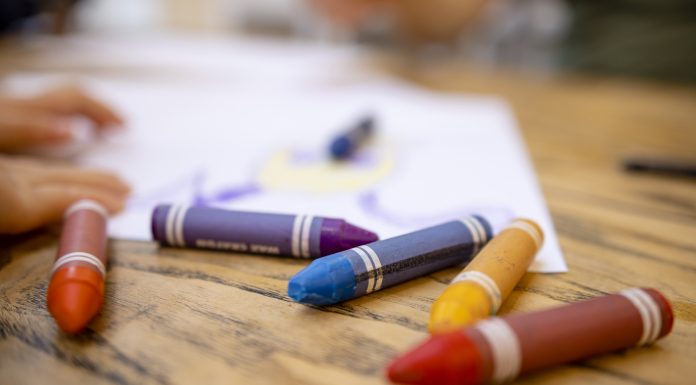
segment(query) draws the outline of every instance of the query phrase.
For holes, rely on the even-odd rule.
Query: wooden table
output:
[[[159,247],[154,243],[111,240],[105,307],[85,333],[71,338],[58,331],[45,306],[47,278],[57,246],[57,231],[49,230],[3,240],[0,252],[0,382],[4,384],[40,383],[139,384],[247,384],[270,383],[307,384],[385,384],[384,367],[393,357],[424,339],[430,304],[458,271],[450,269],[339,305],[322,308],[298,305],[286,296],[287,279],[306,265],[307,261]],[[416,67],[393,61],[379,61],[378,67],[438,90],[501,94],[514,106],[549,205],[570,270],[567,274],[550,275],[528,274],[501,309],[501,314],[534,310],[642,285],[660,289],[672,302],[677,320],[671,335],[648,348],[617,353],[525,377],[520,383],[549,384],[687,384],[696,378],[696,184],[693,180],[623,173],[619,164],[622,156],[637,153],[696,156],[696,91],[681,88],[608,79],[537,76],[483,70],[462,65],[421,65]]]

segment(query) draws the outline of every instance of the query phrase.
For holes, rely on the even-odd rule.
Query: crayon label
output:
[[[640,346],[652,343],[658,338],[662,327],[662,314],[659,306],[650,295],[640,288],[631,288],[618,293],[629,300],[633,304],[640,314],[643,328],[641,338],[637,345]]]
[[[493,373],[492,378],[494,382],[501,383],[510,381],[516,377],[520,371],[522,360],[522,356],[521,349],[518,337],[509,325],[503,320],[499,318],[491,318],[491,319],[478,322],[476,326],[477,330],[484,336],[488,343],[493,356]]]
[[[492,303],[491,314],[495,314],[501,305],[502,301],[501,291],[495,281],[486,274],[478,271],[463,271],[454,278],[451,283],[452,284],[459,282],[466,281],[474,282],[486,291]]]
[[[289,255],[301,258],[317,257],[320,253],[319,244],[322,218],[310,216],[242,212],[201,207],[171,206],[162,218],[154,218],[163,230],[162,238],[169,244],[175,246],[187,246],[236,252],[278,255]]]
[[[98,270],[102,277],[104,277],[106,273],[106,270],[104,265],[99,258],[89,253],[83,252],[72,252],[62,256],[56,260],[53,266],[51,274],[52,275],[59,269],[63,266],[71,262],[82,262],[93,266]]]
[[[450,266],[470,260],[491,236],[490,226],[482,218],[472,217],[462,221],[454,221],[396,237],[353,248],[346,252],[356,276],[356,295],[366,294]]]

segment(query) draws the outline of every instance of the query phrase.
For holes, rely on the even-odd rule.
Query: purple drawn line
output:
[[[142,193],[132,197],[128,202],[129,207],[140,208],[147,208],[157,204],[161,203],[169,198],[178,194],[184,191],[192,191],[195,197],[201,189],[206,176],[204,170],[198,170],[192,174],[181,178],[145,193]]]
[[[399,227],[412,229],[424,227],[437,224],[475,214],[481,215],[492,221],[495,227],[500,224],[506,223],[514,217],[514,211],[505,207],[476,205],[460,207],[449,210],[425,216],[413,215],[405,215],[390,211],[380,205],[378,197],[375,191],[368,191],[358,197],[358,205],[365,213],[388,224]]]
[[[262,192],[262,189],[258,186],[254,184],[248,184],[250,185],[234,186],[223,188],[212,194],[207,196],[201,193],[197,193],[194,198],[194,205],[199,206],[210,206],[215,204],[228,202],[236,200],[248,195],[256,194]]]
[[[212,194],[205,194],[202,189],[208,176],[204,170],[198,170],[192,174],[181,178],[148,192],[139,194],[131,198],[128,203],[131,208],[148,208],[154,205],[162,203],[183,192],[191,192],[192,198],[190,202],[178,202],[181,203],[189,203],[194,205],[209,206],[218,203],[223,203],[235,200],[245,196],[258,193],[262,191],[260,187],[252,183],[239,186],[230,186],[222,188]]]
[[[234,201],[250,195],[259,194],[264,192],[263,188],[256,183],[254,178],[249,178],[250,182],[240,185],[223,186],[211,194],[204,193],[203,188],[208,177],[205,169],[199,169],[191,174],[152,190],[132,197],[128,202],[130,208],[148,208],[166,201],[182,193],[190,192],[192,197],[191,202],[180,202],[203,206],[207,206]],[[331,162],[326,154],[313,151],[290,150],[290,165],[303,166],[318,163]],[[377,155],[374,151],[361,151],[354,155],[346,165],[361,168],[367,168],[375,166],[378,160]],[[258,175],[261,166],[257,165],[251,175]]]

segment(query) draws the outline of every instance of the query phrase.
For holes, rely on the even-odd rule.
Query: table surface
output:
[[[449,269],[339,305],[320,308],[296,304],[286,296],[287,280],[308,263],[301,260],[158,247],[155,243],[112,240],[104,308],[85,333],[71,338],[59,331],[45,307],[46,281],[56,252],[58,231],[54,229],[0,240],[0,377],[3,383],[178,384],[197,383],[384,384],[384,367],[392,358],[425,338],[430,305],[459,269]],[[527,274],[502,307],[500,314],[529,311],[609,293],[633,286],[649,286],[661,290],[673,304],[676,320],[672,334],[650,347],[616,353],[527,376],[519,383],[550,384],[685,384],[696,376],[696,180],[624,173],[619,165],[623,156],[634,154],[696,156],[696,91],[678,87],[608,79],[532,75],[485,70],[460,64],[423,64],[416,66],[393,60],[381,60],[374,65],[391,73],[438,90],[498,94],[506,98],[515,110],[548,203],[570,271],[554,275]],[[40,70],[43,65],[34,63],[27,69]],[[4,70],[12,72],[17,60]]]

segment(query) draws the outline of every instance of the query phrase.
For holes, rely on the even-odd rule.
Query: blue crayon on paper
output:
[[[342,219],[328,218],[306,215],[293,215],[236,211],[207,207],[176,206],[164,204],[154,208],[151,221],[153,238],[163,244],[172,246],[204,248],[237,252],[291,256],[301,258],[315,258],[333,253],[378,240],[377,234],[351,224]]]
[[[359,121],[357,125],[356,125],[346,132],[344,132],[332,140],[329,150],[331,157],[337,160],[345,159],[353,155],[359,146],[369,138],[374,130],[375,121],[372,116],[367,116]]]
[[[354,298],[448,267],[470,261],[493,235],[493,230],[488,221],[479,216],[471,216],[463,219],[442,224],[392,238],[360,246],[315,260],[311,264],[291,278],[288,288],[288,295],[298,302],[316,305],[328,305]]]

